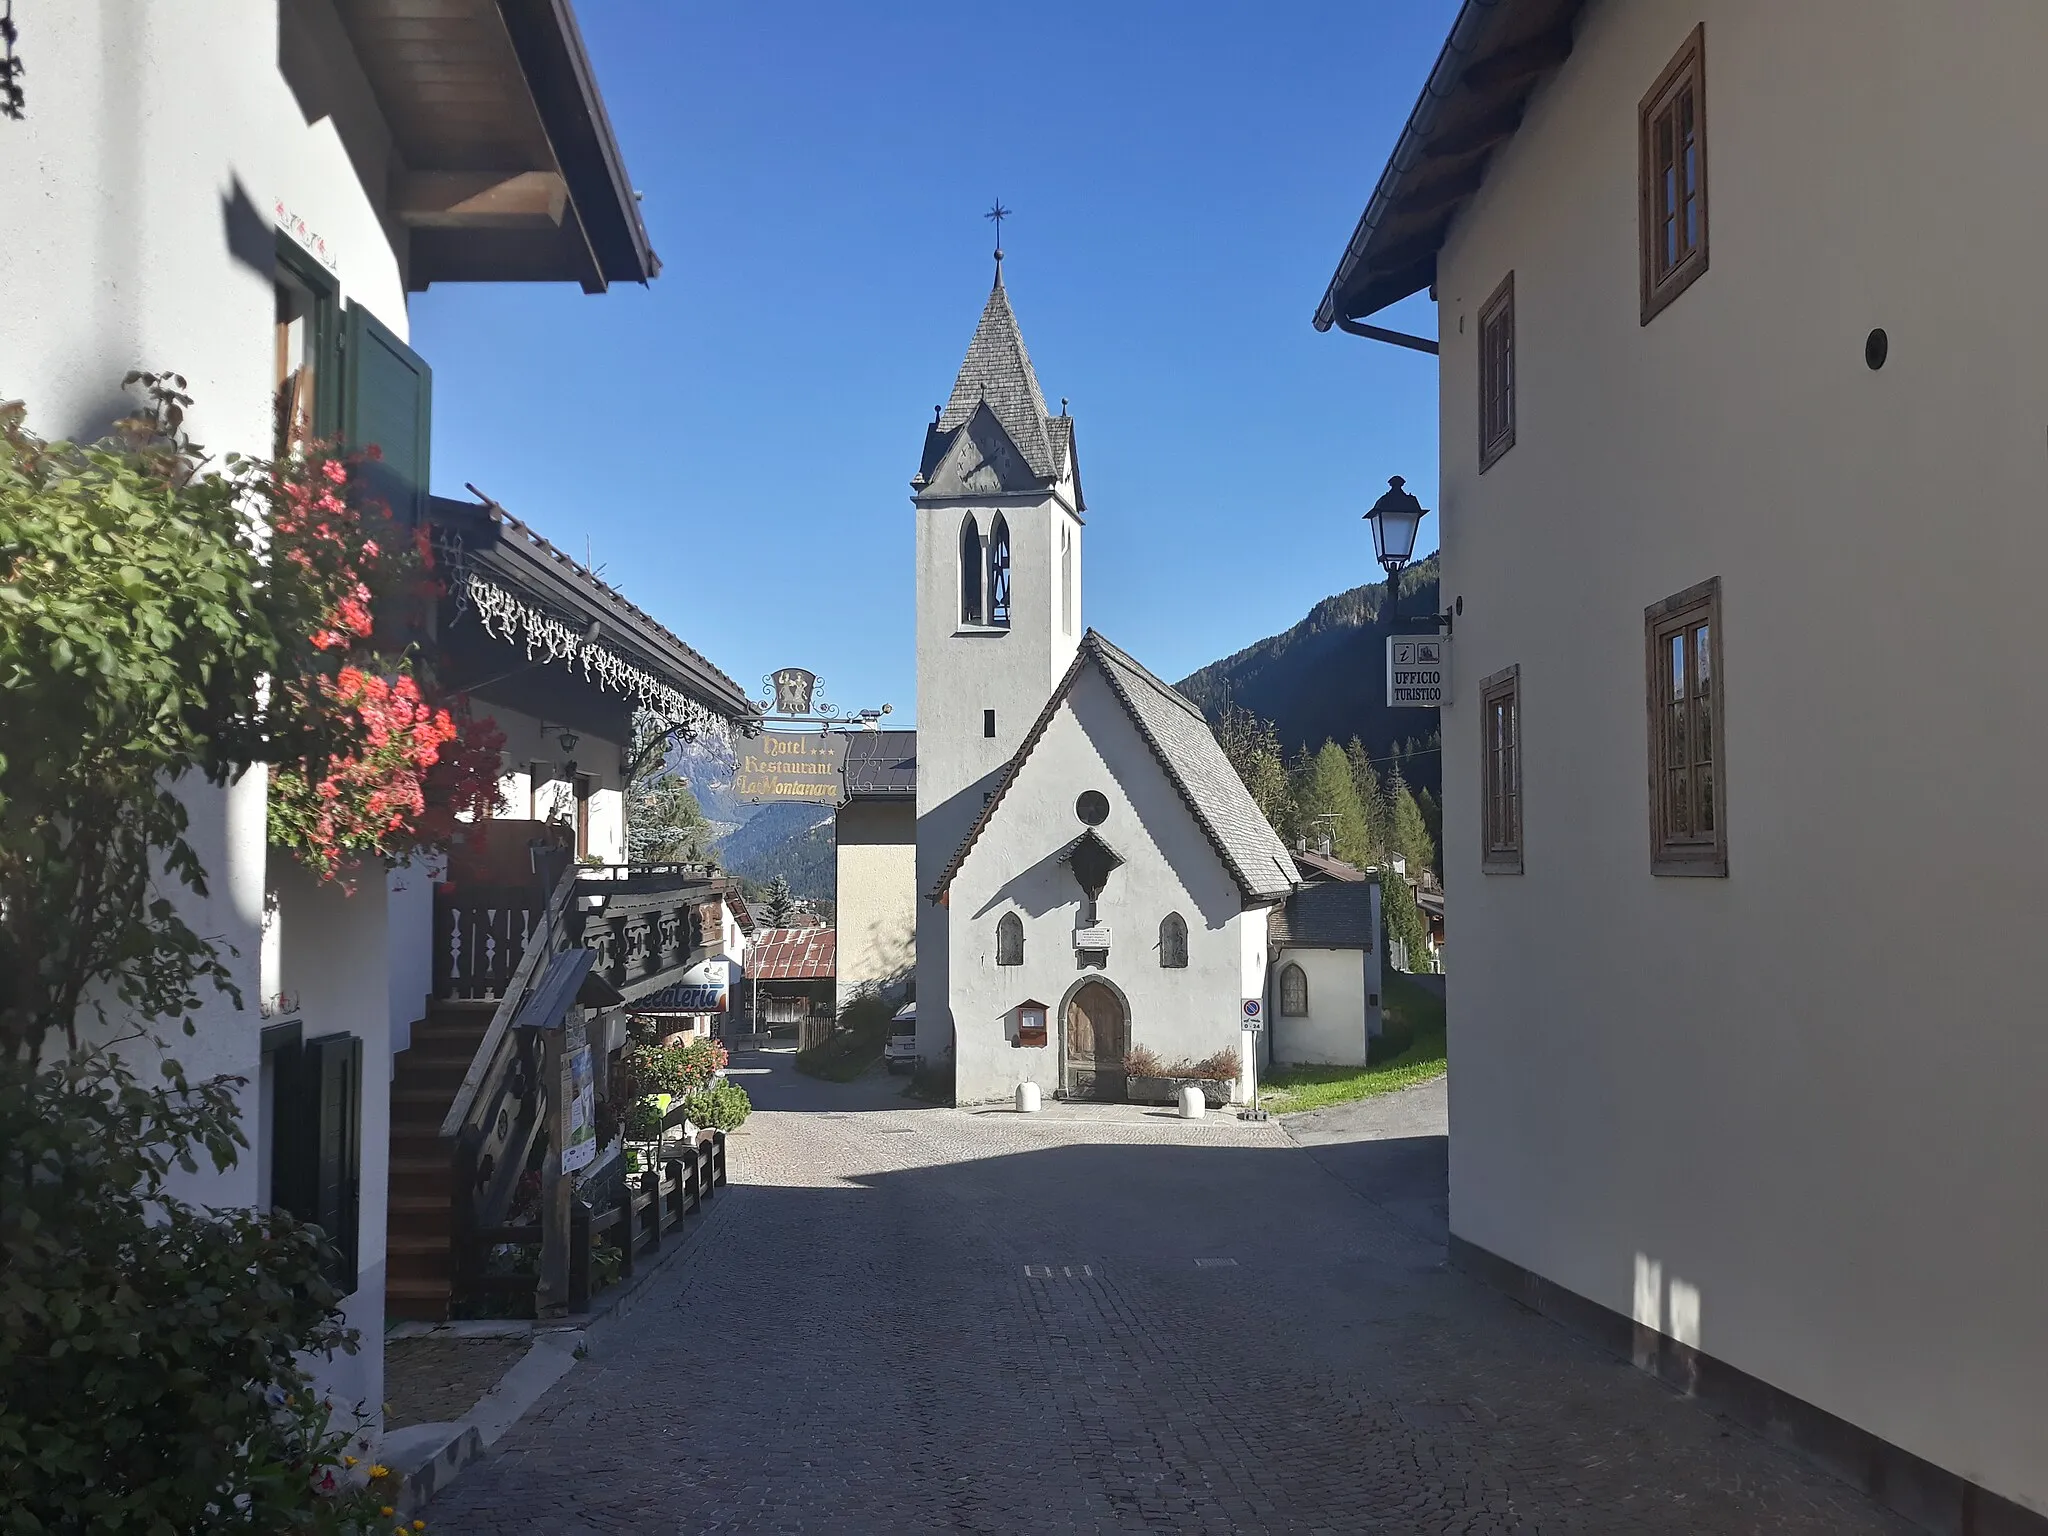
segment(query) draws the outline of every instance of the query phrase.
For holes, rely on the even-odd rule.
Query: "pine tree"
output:
[[[709,827],[688,782],[668,764],[667,727],[648,712],[640,712],[634,720],[634,771],[625,794],[626,843],[629,862],[637,865],[698,859],[710,837]]]
[[[1435,867],[1435,846],[1417,802],[1396,766],[1396,776],[1390,782],[1392,852],[1406,859],[1410,872],[1419,875],[1423,870]]]
[[[788,880],[778,873],[770,882],[765,893],[763,915],[768,926],[774,928],[788,927],[795,914],[796,906]]]
[[[1406,879],[1389,868],[1382,871],[1381,878],[1383,934],[1389,942],[1388,955],[1392,954],[1392,941],[1400,941],[1406,951],[1407,969],[1414,973],[1434,970],[1429,947],[1427,925],[1415,900],[1413,890]]]
[[[1298,770],[1295,803],[1295,820],[1302,833],[1314,843],[1327,836],[1334,856],[1361,866],[1372,859],[1371,829],[1354,785],[1352,765],[1344,750],[1333,741],[1327,741],[1313,757],[1304,757]]]
[[[1284,839],[1293,834],[1292,817],[1293,805],[1288,775],[1274,725],[1226,701],[1212,730],[1224,752],[1265,818]]]
[[[1432,853],[1432,866],[1441,878],[1442,826],[1442,815],[1439,803],[1426,786],[1415,792],[1416,803],[1431,843]]]
[[[1345,750],[1350,766],[1353,782],[1367,825],[1370,850],[1369,863],[1384,864],[1391,841],[1391,819],[1384,793],[1366,748],[1358,737],[1354,736]]]

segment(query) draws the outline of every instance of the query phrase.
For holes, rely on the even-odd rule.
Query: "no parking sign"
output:
[[[1263,1011],[1261,999],[1254,997],[1247,997],[1242,1000],[1241,1007],[1242,1029],[1246,1032],[1257,1033],[1263,1030]]]

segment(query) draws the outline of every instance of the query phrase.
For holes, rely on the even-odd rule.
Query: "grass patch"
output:
[[[796,1070],[823,1080],[844,1083],[862,1077],[882,1056],[894,1006],[877,995],[851,1001],[840,1015],[839,1028],[826,1041],[795,1056]]]
[[[1384,1034],[1373,1042],[1372,1058],[1366,1066],[1298,1066],[1275,1069],[1260,1084],[1259,1105],[1272,1112],[1289,1113],[1324,1108],[1396,1091],[1443,1075],[1447,1068],[1445,1003],[1400,972],[1388,970],[1383,981]]]

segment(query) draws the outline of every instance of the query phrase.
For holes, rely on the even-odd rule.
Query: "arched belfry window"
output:
[[[996,931],[996,963],[1000,966],[1021,966],[1023,962],[1024,936],[1020,918],[1014,913],[1006,913],[999,920]]]
[[[1159,963],[1164,968],[1186,968],[1188,964],[1188,934],[1186,922],[1178,913],[1169,913],[1161,922],[1159,933]]]
[[[988,568],[989,624],[1008,627],[1010,620],[1011,545],[1006,521],[1001,513],[996,513],[989,540]]]
[[[977,625],[983,622],[982,589],[982,557],[981,542],[974,516],[970,512],[964,520],[961,535],[960,566],[961,596],[961,623]]]
[[[1279,980],[1281,1015],[1291,1017],[1305,1017],[1308,1013],[1308,990],[1305,974],[1299,965],[1291,963],[1282,969]]]

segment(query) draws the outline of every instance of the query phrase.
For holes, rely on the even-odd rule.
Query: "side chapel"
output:
[[[952,1063],[957,1103],[1000,1101],[1026,1081],[1066,1098],[1122,1100],[1129,1052],[1141,1046],[1168,1063],[1232,1053],[1242,1098],[1252,1040],[1240,1027],[1240,1000],[1267,995],[1268,919],[1301,882],[1287,849],[1250,797],[1194,705],[1081,621],[1083,499],[1072,417],[1049,414],[1008,298],[998,251],[995,282],[949,398],[928,428],[912,501],[916,509],[918,746],[917,817],[919,1054],[927,1064]]]

